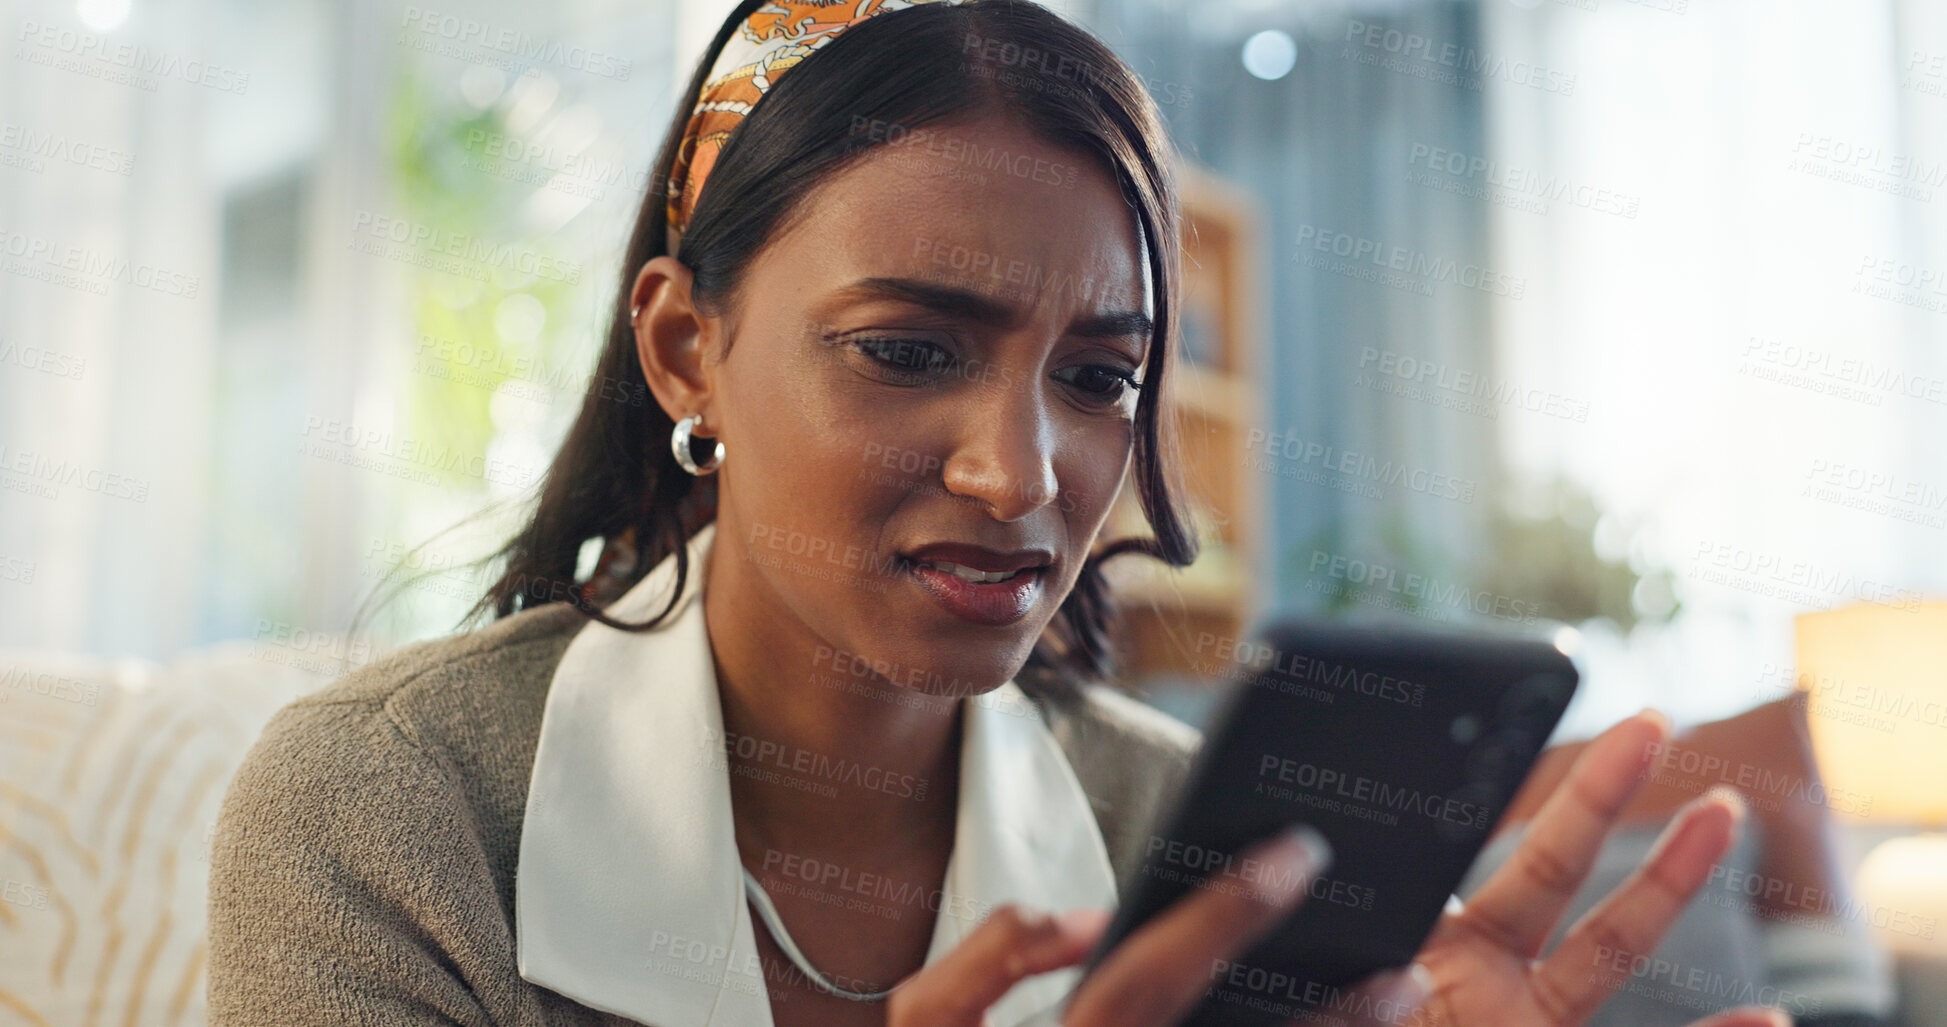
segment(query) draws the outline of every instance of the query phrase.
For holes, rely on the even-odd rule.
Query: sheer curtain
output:
[[[1473,579],[1499,474],[1491,421],[1383,390],[1377,366],[1405,360],[1491,375],[1490,328],[1499,311],[1521,300],[1465,269],[1492,270],[1485,209],[1468,198],[1408,181],[1409,161],[1420,148],[1478,152],[1484,128],[1483,92],[1472,78],[1426,76],[1417,57],[1399,65],[1392,49],[1410,38],[1473,53],[1480,49],[1478,12],[1471,3],[1374,0],[1206,5],[1158,0],[1095,0],[1089,23],[1149,82],[1185,155],[1250,192],[1262,212],[1263,337],[1256,342],[1265,376],[1260,451],[1268,564],[1257,582],[1257,605],[1268,613],[1318,610],[1349,585],[1357,609],[1392,597],[1348,579],[1344,566],[1391,567],[1462,583]],[[1251,41],[1289,42],[1289,67],[1271,79],[1248,70],[1243,55]]]
[[[194,605],[172,600],[195,588],[199,570],[194,541],[208,512],[207,448],[220,256],[216,231],[222,181],[207,170],[204,144],[223,105],[251,102],[207,79],[190,81],[189,62],[240,70],[248,63],[231,36],[207,37],[194,26],[227,23],[212,0],[180,0],[132,12],[121,27],[95,28],[66,3],[10,4],[6,49],[0,60],[0,155],[0,246],[6,260],[0,286],[0,559],[29,571],[0,583],[0,644],[149,651],[186,641],[195,631]],[[140,47],[119,61],[92,40]]]
[[[1629,634],[1602,618],[1583,621],[1589,679],[1559,737],[1583,736],[1648,703],[1686,722],[1715,718],[1781,696],[1791,684],[1791,615],[1860,600],[1902,605],[1947,590],[1947,462],[1938,446],[1947,412],[1947,23],[1939,4],[1900,0],[1848,6],[1739,0],[1333,0],[1197,5],[1165,0],[1094,0],[1086,16],[1159,90],[1189,99],[1164,107],[1186,151],[1257,194],[1266,216],[1267,430],[1477,483],[1474,504],[1403,491],[1377,499],[1304,474],[1265,479],[1274,557],[1260,592],[1267,611],[1319,612],[1319,552],[1486,589],[1495,567],[1545,564],[1546,555],[1488,543],[1495,505],[1525,516],[1555,514],[1544,485],[1560,479],[1590,494],[1600,518],[1580,544],[1644,577],[1624,606],[1645,619]],[[1457,288],[1437,280],[1431,296],[1304,260],[1326,233],[1428,266],[1444,258],[1489,269],[1520,289]],[[1298,44],[1289,74],[1264,82],[1243,71],[1243,45],[1261,32],[1281,32]],[[1430,370],[1433,388],[1375,391],[1362,361],[1374,354],[1409,378]],[[1523,398],[1484,418],[1465,393],[1479,383]]]
[[[1585,731],[1649,701],[1688,721],[1714,718],[1782,695],[1791,684],[1791,615],[1861,601],[1898,605],[1947,590],[1947,499],[1947,231],[1947,11],[1917,0],[1846,5],[1738,0],[1578,3],[1494,0],[1484,7],[1489,45],[1545,51],[1578,81],[1571,103],[1498,83],[1490,97],[1489,152],[1501,182],[1559,191],[1545,213],[1498,205],[1491,229],[1506,260],[1537,283],[1530,300],[1510,309],[1497,343],[1512,375],[1547,380],[1589,402],[1589,420],[1553,432],[1503,431],[1500,441],[1518,474],[1562,471],[1587,485],[1613,515],[1607,543],[1640,564],[1673,569],[1683,607],[1669,627],[1590,639],[1601,653],[1576,725]],[[1605,195],[1635,203],[1633,218],[1607,212]],[[1633,517],[1648,525],[1632,542],[1618,526]]]
[[[384,0],[243,2],[236,0],[79,1],[13,4],[0,74],[0,251],[8,260],[0,280],[0,645],[160,658],[203,643],[234,637],[309,648],[314,656],[356,656],[373,646],[342,637],[354,609],[404,551],[511,489],[504,474],[431,482],[405,444],[441,441],[439,422],[492,404],[488,436],[463,440],[466,455],[533,472],[578,400],[624,233],[686,69],[728,4],[585,0],[539,7],[490,1],[433,8]],[[491,242],[575,258],[587,285],[560,294],[545,326],[515,316],[511,336],[442,336],[431,351],[448,355],[540,338],[559,373],[511,402],[490,392],[424,405],[428,353],[422,299],[464,292],[464,275],[443,282],[420,270],[422,251],[370,252],[375,226],[411,203],[412,174],[440,163],[458,193],[494,196]],[[461,603],[462,579],[388,624],[381,640],[440,631]],[[485,140],[510,140],[536,156],[483,169]],[[434,232],[471,229],[459,211],[417,215]],[[409,134],[428,125],[490,128],[429,142]],[[565,184],[547,174],[572,161],[603,170]],[[526,284],[479,270],[490,287],[520,292]]]

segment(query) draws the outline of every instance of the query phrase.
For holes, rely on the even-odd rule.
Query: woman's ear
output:
[[[714,375],[709,373],[705,357],[707,340],[715,322],[697,311],[692,299],[692,271],[673,257],[665,255],[650,259],[639,271],[631,291],[632,320],[638,356],[648,386],[672,421],[705,414],[713,397]]]

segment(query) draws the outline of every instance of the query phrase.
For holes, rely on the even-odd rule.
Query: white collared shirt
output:
[[[516,886],[517,957],[522,977],[585,1005],[659,1027],[769,1027],[773,1024],[736,847],[720,700],[701,599],[715,524],[691,538],[688,579],[677,608],[657,630],[631,633],[591,622],[574,636],[556,670],[546,702],[522,831]],[[1017,684],[1010,682],[965,704],[955,836],[926,962],[935,963],[978,924],[963,912],[1016,902],[1047,911],[1116,905],[1115,878],[1088,799],[1059,745]],[[1014,1027],[1063,1000],[1081,972],[1073,967],[1020,982],[988,1012],[991,1027]],[[663,610],[676,569],[673,553],[605,611],[617,619],[639,623]]]

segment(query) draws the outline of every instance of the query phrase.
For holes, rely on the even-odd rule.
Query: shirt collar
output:
[[[625,632],[592,622],[576,633],[556,669],[545,705],[520,841],[515,914],[521,977],[585,1005],[659,1027],[771,1027],[772,1021],[735,843],[720,703],[701,599],[715,525],[710,523],[689,540],[689,574],[677,607],[656,631]],[[926,962],[948,953],[993,906],[1013,901],[1049,911],[1116,904],[1115,879],[1086,794],[1055,739],[1018,685],[1011,680],[992,693],[965,700],[956,835]],[[1071,968],[1023,981],[989,1011],[992,1027],[1012,1027],[1060,1001],[1081,973]],[[663,610],[676,571],[673,553],[605,611],[616,619],[639,623]]]

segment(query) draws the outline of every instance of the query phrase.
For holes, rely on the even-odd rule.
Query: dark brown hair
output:
[[[1035,3],[1018,0],[976,0],[958,5],[928,4],[875,16],[844,31],[778,81],[731,137],[711,170],[675,256],[693,272],[693,300],[708,313],[735,308],[745,270],[812,188],[888,137],[855,130],[858,124],[896,125],[908,131],[950,119],[1008,115],[1048,141],[1098,155],[1136,213],[1147,248],[1156,324],[1135,415],[1134,483],[1154,538],[1122,538],[1097,548],[1016,680],[1033,696],[1066,702],[1083,681],[1105,681],[1113,672],[1110,632],[1115,614],[1100,563],[1123,552],[1143,552],[1177,567],[1190,564],[1198,541],[1176,499],[1180,473],[1163,389],[1175,357],[1180,273],[1179,224],[1173,152],[1155,104],[1137,75],[1096,38]],[[731,14],[698,64],[666,136],[620,271],[608,340],[576,419],[545,475],[538,505],[525,527],[487,560],[505,559],[505,569],[461,623],[491,612],[496,619],[554,602],[570,602],[592,619],[625,631],[653,629],[667,616],[689,570],[686,539],[715,516],[716,478],[691,476],[677,465],[669,446],[674,423],[659,404],[619,402],[606,383],[645,381],[627,311],[637,271],[666,250],[666,187],[688,117],[719,49],[763,0],[746,0]],[[616,621],[599,608],[672,553],[677,554],[677,588],[660,614],[641,625]],[[575,582],[579,553],[592,540],[634,548],[635,559],[621,561],[621,581]]]

